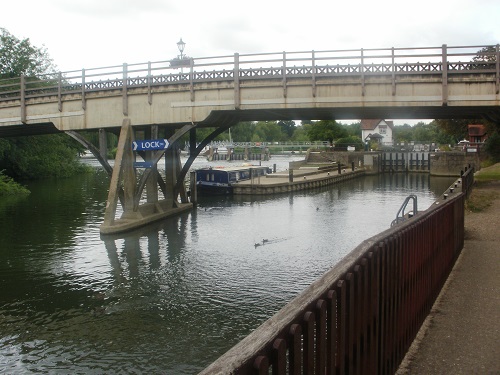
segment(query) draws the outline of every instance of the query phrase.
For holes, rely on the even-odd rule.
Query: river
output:
[[[389,227],[405,197],[412,193],[418,196],[419,209],[426,209],[455,179],[431,177],[427,174],[400,174],[366,177],[318,190],[265,197],[200,197],[198,208],[127,235],[100,238],[99,227],[103,219],[109,179],[102,169],[96,168],[95,173],[67,179],[30,182],[26,186],[33,192],[26,199],[0,200],[0,374],[196,374],[253,330],[365,239]],[[266,164],[283,170],[291,159],[275,158]],[[206,161],[197,159],[193,167],[205,166]]]

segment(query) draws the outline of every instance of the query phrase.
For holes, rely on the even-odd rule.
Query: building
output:
[[[468,132],[469,140],[470,144],[484,143],[487,138],[487,131],[485,126],[480,124],[469,124],[468,127]]]
[[[384,146],[393,146],[393,121],[386,121],[382,119],[365,119],[361,120],[361,124],[362,138],[364,142],[376,141],[377,142]]]

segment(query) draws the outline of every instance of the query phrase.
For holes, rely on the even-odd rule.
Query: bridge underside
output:
[[[323,107],[309,108],[288,108],[232,110],[212,110],[206,119],[197,123],[197,127],[229,127],[243,121],[266,121],[289,120],[335,120],[366,119],[434,119],[483,119],[498,123],[500,122],[500,106],[487,107],[483,106],[467,106],[459,107],[453,106],[417,107],[398,107],[343,107],[327,108]],[[24,124],[20,123],[12,125],[0,126],[0,138],[62,133],[52,122],[36,123]],[[181,127],[182,123],[175,124],[153,124],[163,127],[173,129]],[[119,126],[114,127],[104,126],[108,131],[117,135],[121,132]],[[149,128],[152,124],[134,124],[134,128],[139,130]]]

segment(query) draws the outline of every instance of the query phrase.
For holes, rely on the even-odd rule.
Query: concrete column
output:
[[[99,129],[99,152],[102,158],[105,160],[107,159],[107,135],[105,129],[101,129],[103,128]]]

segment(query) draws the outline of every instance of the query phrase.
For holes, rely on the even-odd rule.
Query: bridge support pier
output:
[[[114,234],[127,231],[180,213],[192,209],[192,204],[187,202],[185,189],[176,189],[177,179],[180,174],[180,161],[179,154],[173,146],[164,151],[157,152],[149,151],[144,152],[145,161],[151,163],[150,167],[144,170],[142,176],[138,176],[135,166],[135,156],[132,146],[135,139],[134,132],[129,119],[124,119],[120,133],[116,157],[111,179],[104,220],[100,228],[101,234]],[[157,163],[165,153],[165,163],[166,177],[164,182],[158,171]],[[123,211],[117,219],[119,196],[122,203]],[[148,135],[157,136],[157,127],[152,127]],[[158,186],[164,194],[164,200],[159,199]],[[146,194],[145,203],[142,197],[144,188],[146,188]],[[181,202],[176,199],[180,192]]]

